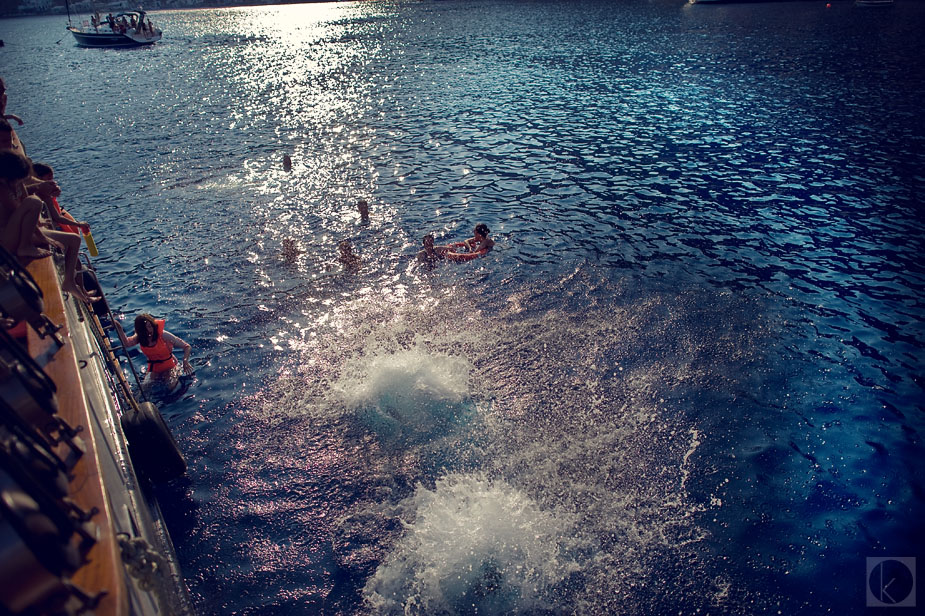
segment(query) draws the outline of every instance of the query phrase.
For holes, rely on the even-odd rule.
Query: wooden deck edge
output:
[[[52,257],[32,261],[28,268],[44,294],[45,313],[55,324],[64,326],[59,332],[66,344],[53,354],[57,344],[49,338],[40,338],[30,327],[28,331],[28,350],[56,385],[60,416],[72,427],[84,426],[79,435],[88,449],[70,472],[73,477],[69,485],[69,495],[75,504],[85,511],[95,508],[99,511],[91,520],[99,529],[98,541],[88,553],[88,562],[73,575],[72,582],[89,595],[94,596],[102,592],[106,593],[92,613],[99,616],[128,614],[128,600],[120,549],[115,533],[106,487],[103,483],[94,435],[70,333],[57,272]],[[60,444],[59,452],[63,457],[71,450]]]

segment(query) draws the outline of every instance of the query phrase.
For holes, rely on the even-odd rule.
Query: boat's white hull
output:
[[[161,39],[162,35],[160,31],[155,31],[152,35],[138,34],[132,32],[123,34],[116,32],[87,32],[74,27],[68,27],[68,29],[73,35],[77,44],[82,47],[135,47],[149,45],[156,43]]]

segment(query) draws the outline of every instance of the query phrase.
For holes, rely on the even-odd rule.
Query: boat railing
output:
[[[154,414],[163,429],[163,421],[150,402],[138,403],[110,342],[108,332],[96,310],[103,310],[111,328],[113,316],[104,299],[90,307],[62,293],[53,257],[34,260],[26,269],[0,247],[0,318],[25,323],[16,339],[0,327],[0,517],[0,613],[135,614],[139,583],[128,575],[127,549],[147,544],[130,518],[127,527],[112,490],[133,491],[138,481],[127,454],[134,458],[134,444],[122,432],[128,426],[138,433],[139,421]],[[151,614],[188,612],[169,607],[181,604],[161,593],[147,599]],[[122,465],[130,484],[113,484],[112,464]],[[95,396],[81,378],[97,379],[107,393]],[[95,369],[85,373],[90,362],[103,367],[104,377],[91,377]],[[123,451],[121,463],[106,458],[115,446]],[[180,582],[179,570],[161,572]],[[87,257],[85,274],[96,275]],[[103,412],[108,396],[111,410]],[[168,538],[164,549],[172,553]],[[185,589],[173,595],[185,597]]]

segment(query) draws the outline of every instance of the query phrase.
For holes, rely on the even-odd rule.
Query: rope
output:
[[[123,561],[130,575],[137,581],[139,588],[154,595],[162,609],[168,614],[181,614],[182,610],[175,595],[171,569],[165,557],[151,547],[145,539],[140,537],[133,538],[126,533],[118,533],[117,536]]]

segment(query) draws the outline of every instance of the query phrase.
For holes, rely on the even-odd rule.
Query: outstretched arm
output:
[[[162,332],[163,339],[176,347],[182,348],[184,352],[182,363],[184,374],[189,375],[193,374],[194,370],[189,362],[189,358],[191,353],[191,346],[183,340],[167,331]]]
[[[47,211],[52,222],[58,225],[67,225],[79,227],[84,233],[89,232],[90,227],[89,223],[76,221],[68,212],[63,215],[58,212],[58,208],[54,206],[53,200],[62,193],[60,188],[55,181],[51,180],[42,181],[38,180],[27,186],[27,190],[40,198],[45,202]]]

